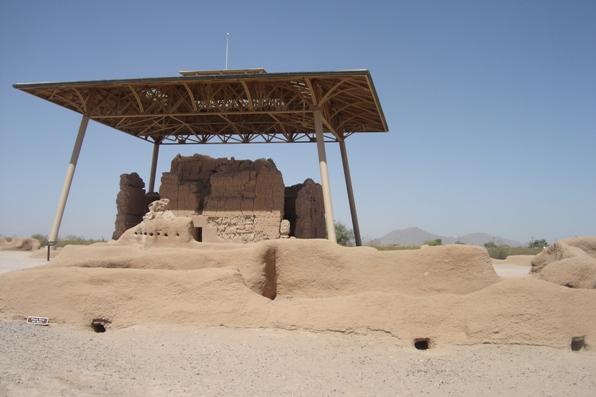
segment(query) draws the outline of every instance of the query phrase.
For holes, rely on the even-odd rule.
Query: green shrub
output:
[[[345,224],[340,221],[335,221],[335,229],[336,239],[338,244],[344,246],[354,246],[354,234],[353,230],[348,228]]]
[[[438,246],[442,245],[442,240],[440,239],[436,239],[434,240],[430,240],[424,241],[424,245],[434,246]]]
[[[548,246],[549,245],[545,239],[542,239],[534,241],[530,244],[530,248],[543,248]]]

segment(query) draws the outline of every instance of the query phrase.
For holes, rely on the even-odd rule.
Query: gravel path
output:
[[[526,266],[511,264],[493,264],[493,269],[494,267],[496,273],[501,277],[506,278],[529,278],[530,274],[531,266]]]
[[[469,347],[454,347],[422,351],[398,345],[386,334],[353,335],[260,329],[243,329],[158,326],[136,326],[127,329],[97,333],[55,324],[46,327],[30,325],[20,322],[0,320],[0,396],[249,396],[463,396],[596,396],[596,353],[589,351],[574,352],[543,347],[482,345]]]
[[[0,274],[20,269],[24,269],[28,268],[42,265],[47,264],[47,257],[40,257],[32,258],[30,257],[32,253],[29,251],[21,252],[23,251],[0,251]]]

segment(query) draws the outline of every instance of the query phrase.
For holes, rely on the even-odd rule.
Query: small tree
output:
[[[490,248],[496,248],[497,246],[494,242],[490,241],[492,242],[488,242],[484,244],[485,248],[489,249]]]
[[[430,240],[424,241],[424,243],[423,244],[431,246],[438,246],[442,245],[442,239],[436,239],[434,240]]]
[[[353,230],[348,228],[344,223],[340,221],[335,221],[335,227],[336,239],[338,244],[344,246],[354,246],[354,234]]]
[[[530,248],[543,248],[548,246],[548,244],[546,240],[545,239],[541,239],[539,240],[533,241],[530,246]]]

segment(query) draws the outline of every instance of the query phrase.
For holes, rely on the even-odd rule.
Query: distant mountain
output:
[[[493,242],[499,245],[504,244],[514,247],[522,246],[522,243],[504,238],[499,236],[494,236],[484,233],[475,233],[467,234],[458,238],[443,236],[427,232],[417,227],[412,227],[402,230],[395,230],[380,238],[371,241],[371,245],[389,245],[393,244],[412,245],[421,245],[426,241],[430,240],[441,239],[444,244],[452,244],[458,241],[468,245],[478,245],[482,246],[486,243]]]

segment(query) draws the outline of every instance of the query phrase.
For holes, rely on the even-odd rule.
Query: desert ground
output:
[[[155,322],[110,328],[102,333],[74,324],[51,322],[49,326],[28,325],[23,321],[0,312],[4,318],[0,320],[0,396],[35,396],[40,395],[81,396],[113,395],[130,396],[247,396],[309,396],[313,395],[380,396],[445,396],[449,395],[516,396],[593,396],[596,392],[596,353],[592,350],[573,351],[569,348],[560,348],[503,342],[434,346],[426,350],[417,350],[413,345],[382,330],[360,329],[328,331],[301,327],[280,329],[268,327],[181,325]],[[8,272],[25,272],[47,264],[44,256],[24,252],[4,251],[0,253],[0,274]],[[491,261],[500,278],[529,279],[530,258],[512,258],[508,261]],[[44,316],[38,312],[25,315]],[[36,288],[44,289],[42,281]]]

